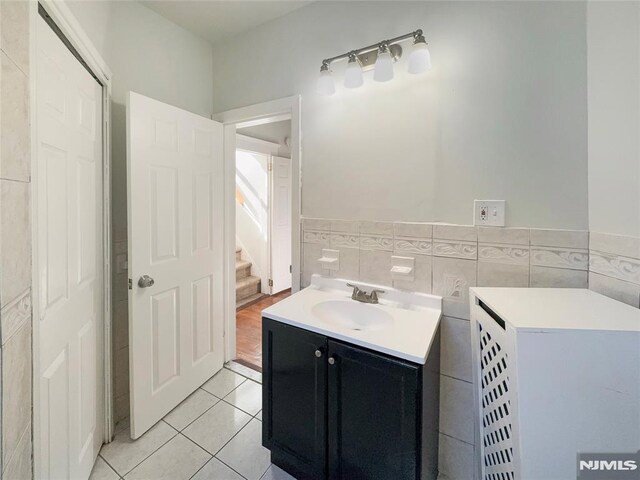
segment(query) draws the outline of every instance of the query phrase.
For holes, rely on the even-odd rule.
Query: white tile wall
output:
[[[0,118],[2,118],[2,129],[0,129],[0,149],[2,160],[0,164],[0,176],[5,179],[10,179],[28,183],[30,179],[30,135],[29,112],[29,79],[14,61],[5,52],[0,52],[2,87],[0,91]],[[2,23],[5,23],[4,13],[8,5],[2,9]],[[8,4],[21,3],[25,2],[8,2]]]
[[[589,288],[593,290],[633,306],[640,307],[640,238],[591,232],[589,248]]]
[[[32,313],[31,282],[30,154],[29,83],[29,12],[33,5],[31,2],[11,1],[1,1],[0,6],[0,236],[0,313],[2,321],[1,357],[2,361],[2,422],[0,428],[2,436],[1,473],[2,478],[31,478],[32,443],[31,438],[31,388],[32,378],[31,317]]]
[[[303,286],[308,285],[311,273],[324,273],[316,261],[320,256],[319,242],[328,242],[341,252],[341,270],[335,276],[443,296],[443,317],[441,325],[441,370],[440,473],[448,478],[473,479],[473,463],[474,441],[471,415],[473,408],[471,397],[472,386],[468,288],[474,286],[590,288],[635,306],[640,306],[640,239],[591,233],[586,231],[488,227],[396,222],[361,222],[332,219],[303,219]],[[392,255],[414,258],[415,276],[413,281],[392,280],[389,270]],[[348,268],[344,266],[343,248],[352,259]]]

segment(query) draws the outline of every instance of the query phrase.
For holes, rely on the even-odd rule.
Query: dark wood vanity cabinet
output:
[[[326,478],[326,458],[327,430],[326,426],[327,408],[326,402],[327,384],[326,337],[281,323],[263,318],[263,445],[271,451],[273,463],[284,467],[298,479],[311,478]]]
[[[395,358],[263,317],[263,445],[271,451],[272,462],[287,471],[299,480],[314,479],[373,479],[377,480],[428,479],[437,478],[438,411],[439,401],[439,332],[436,336],[425,366]]]

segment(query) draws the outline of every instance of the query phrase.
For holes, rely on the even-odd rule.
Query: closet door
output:
[[[39,319],[35,373],[38,384],[38,434],[40,477],[48,479],[87,479],[103,441],[104,417],[103,337],[104,321],[103,232],[103,170],[102,87],[82,65],[43,19],[39,17],[37,21],[37,88],[36,92],[37,152],[37,174],[34,180],[34,200],[37,204],[37,252]]]

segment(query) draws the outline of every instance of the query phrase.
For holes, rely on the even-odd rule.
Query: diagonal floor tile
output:
[[[259,420],[252,419],[247,426],[240,431],[216,456],[219,459],[249,480],[259,480],[269,467],[270,463],[270,452],[261,445],[262,433],[262,424]]]
[[[250,380],[243,383],[238,387],[227,395],[224,399],[235,406],[252,415],[258,414],[262,407],[262,387],[261,385]]]
[[[261,421],[262,421],[262,410],[260,410],[255,416],[255,418]]]
[[[251,420],[251,416],[232,406],[224,402],[219,402],[187,427],[182,433],[203,448],[212,454],[216,453],[245,425]]]
[[[130,472],[125,478],[127,480],[188,480],[206,463],[211,459],[211,455],[182,435],[177,435]]]
[[[176,435],[177,431],[161,420],[156,425],[135,441],[130,438],[130,433],[128,429],[122,430],[116,434],[114,441],[102,447],[100,454],[116,471],[121,476],[125,475],[146,458]]]
[[[218,398],[201,389],[198,389],[163,418],[167,423],[178,430],[182,430],[194,420],[218,402]]]
[[[245,480],[242,476],[224,464],[214,457],[200,470],[192,478],[192,480]]]
[[[260,480],[295,480],[297,479],[277,466],[272,464]]]
[[[221,399],[245,381],[245,378],[225,368],[224,368],[215,375],[204,384],[203,384],[201,388]]]
[[[119,480],[119,475],[98,455],[94,464],[92,471],[90,475],[89,480]]]

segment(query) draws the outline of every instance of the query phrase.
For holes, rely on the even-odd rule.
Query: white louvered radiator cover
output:
[[[509,362],[508,355],[504,347],[505,333],[499,326],[488,324],[493,321],[490,317],[488,321],[477,323],[479,347],[479,369],[481,385],[481,430],[480,439],[482,443],[482,480],[514,480],[515,476],[513,461],[514,456],[511,413],[512,408],[509,390]]]
[[[640,448],[640,418],[637,407],[640,398],[640,310],[585,289],[474,288],[470,288],[470,316],[474,394],[475,439],[474,476],[480,480],[517,480],[578,478],[580,460],[586,454],[635,454]]]

